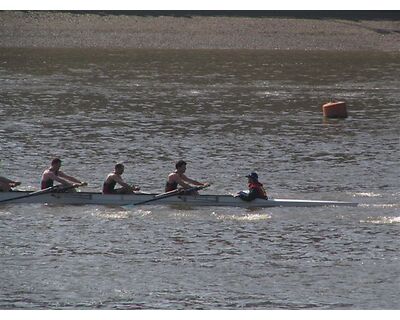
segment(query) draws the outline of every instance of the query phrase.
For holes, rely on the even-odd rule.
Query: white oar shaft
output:
[[[63,191],[67,190],[81,186],[85,185],[84,182],[83,184],[77,185],[68,186],[64,187],[56,186],[49,187],[38,191],[32,192],[26,195],[16,197],[12,198],[5,199],[0,201],[0,203],[2,203],[17,200],[30,197],[38,196],[44,194],[49,193],[55,190],[59,190]]]
[[[209,186],[207,185],[203,185],[205,186],[198,186],[187,189],[178,189],[174,190],[161,194],[154,196],[154,198],[147,200],[139,202],[133,204],[131,205],[135,206],[163,199],[176,195],[182,194],[183,193],[197,191],[205,188]]]

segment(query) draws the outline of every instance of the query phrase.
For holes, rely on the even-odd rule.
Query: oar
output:
[[[59,185],[50,187],[34,192],[29,193],[29,194],[12,198],[4,199],[5,200],[0,200],[0,203],[17,200],[30,197],[37,196],[48,193],[50,193],[56,190],[64,191],[67,190],[81,186],[87,185],[87,183],[83,183],[79,184],[76,184],[69,186],[64,187],[60,186]]]
[[[197,186],[186,189],[184,189],[182,188],[163,193],[155,196],[151,199],[135,203],[134,203],[131,205],[125,206],[125,207],[141,205],[147,203],[170,197],[176,195],[183,194],[181,193],[196,191],[201,190],[209,186],[210,185],[204,185],[202,186]]]

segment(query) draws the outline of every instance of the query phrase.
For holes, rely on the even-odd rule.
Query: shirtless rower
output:
[[[41,180],[41,190],[54,186],[54,181],[61,183],[61,185],[68,187],[75,186],[77,187],[81,185],[87,185],[87,183],[79,180],[62,172],[60,169],[62,162],[59,158],[54,158],[51,163],[51,166],[43,172]]]
[[[184,174],[186,170],[186,162],[182,160],[180,160],[175,164],[176,170],[168,175],[168,177],[165,188],[165,192],[169,192],[178,189],[178,186],[180,186],[184,189],[189,189],[193,187],[190,184],[197,186],[207,186],[210,184],[208,183],[202,183],[189,178]],[[198,195],[198,191],[193,191],[188,194]]]
[[[11,180],[4,177],[0,176],[0,192],[8,192],[13,190],[11,189],[21,184],[21,182]]]
[[[121,175],[123,174],[124,170],[124,165],[121,163],[119,163],[115,165],[114,172],[110,173],[103,184],[103,194],[126,194],[133,193],[134,191],[138,191],[141,189],[140,188],[133,185],[132,186],[128,184],[122,179]],[[120,188],[115,189],[116,184],[123,186]]]

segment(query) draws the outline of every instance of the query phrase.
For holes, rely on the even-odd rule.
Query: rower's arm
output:
[[[186,189],[190,188],[191,186],[184,181],[186,181],[190,183],[191,183],[189,178],[189,182],[187,178],[184,174],[182,178],[177,175],[175,179],[176,182],[181,186]]]
[[[131,188],[131,186],[124,181],[120,176],[116,175],[114,175],[113,179],[120,185],[127,188]]]
[[[48,174],[48,178],[49,178],[62,184],[63,185],[67,186],[71,186],[72,184],[68,181],[60,177],[61,175],[59,171],[59,175],[57,175],[51,172],[52,173]]]
[[[204,184],[195,180],[189,178],[185,175],[182,175],[182,180],[184,180],[189,183],[197,186],[203,186]]]
[[[81,181],[71,176],[69,176],[64,173],[60,171],[59,170],[58,176],[72,182],[80,184],[81,183],[82,183]],[[54,180],[56,180],[55,178]],[[70,184],[69,182],[68,184]]]
[[[21,184],[21,182],[11,180],[4,177],[0,176],[0,182],[1,182],[9,184],[16,186]]]
[[[11,181],[8,179],[4,177],[0,176],[0,182],[6,183],[10,183]]]

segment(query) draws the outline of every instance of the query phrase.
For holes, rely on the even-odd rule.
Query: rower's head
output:
[[[176,162],[176,165],[175,165],[177,172],[182,173],[184,173],[186,170],[186,162],[182,160],[178,160],[180,161]]]
[[[115,173],[116,173],[120,175],[124,172],[124,165],[121,163],[119,163],[115,165]]]
[[[258,174],[255,172],[251,172],[250,174],[246,176],[248,179],[249,183],[252,182],[258,182]]]
[[[60,158],[54,158],[51,163],[51,167],[57,170],[60,169],[62,162]]]

